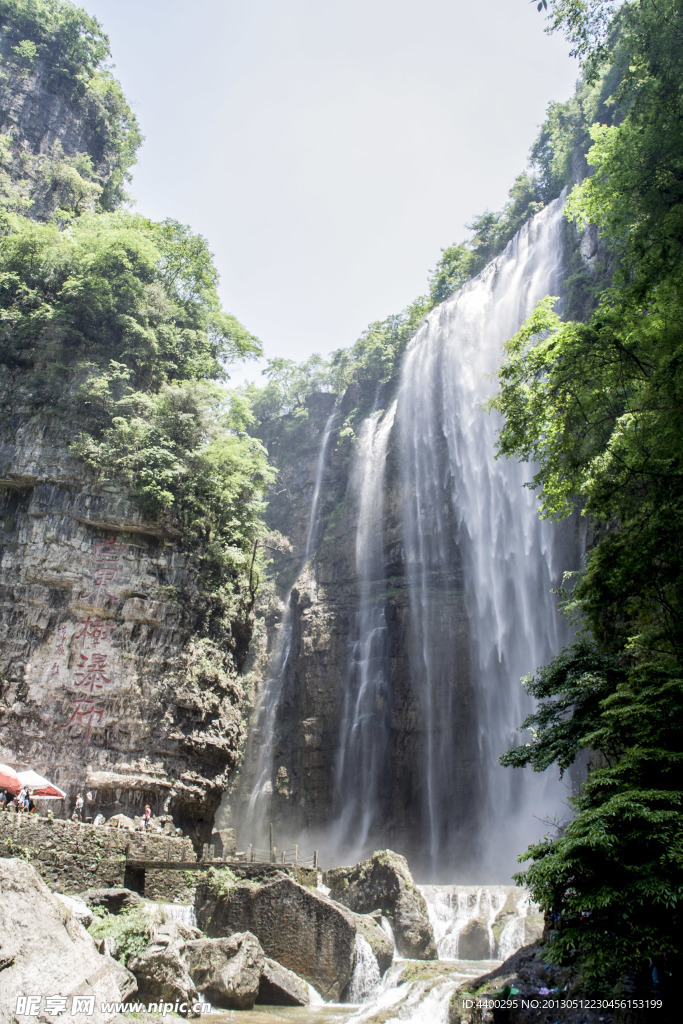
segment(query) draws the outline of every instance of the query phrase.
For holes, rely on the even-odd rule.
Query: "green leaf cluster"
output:
[[[126,966],[128,962],[140,955],[152,940],[155,928],[155,921],[146,908],[124,911],[119,914],[111,914],[100,908],[95,908],[95,921],[89,927],[89,934],[96,940],[110,938],[114,940],[114,957]]]
[[[526,683],[540,705],[523,725],[533,730],[533,741],[506,753],[504,763],[543,770],[556,762],[562,771],[589,754],[594,767],[575,801],[576,816],[561,832],[528,850],[531,865],[520,875],[544,909],[561,914],[562,925],[548,955],[560,961],[574,960],[595,989],[604,991],[626,974],[646,984],[649,962],[666,956],[672,971],[680,967],[682,951],[676,923],[683,897],[683,856],[680,779],[683,750],[683,250],[683,12],[675,0],[643,0],[622,5],[610,29],[604,27],[600,5],[557,0],[550,15],[567,25],[582,53],[594,37],[590,68],[604,67],[606,54],[620,72],[615,98],[623,115],[618,122],[593,125],[588,160],[595,172],[571,193],[566,210],[581,226],[595,225],[617,259],[612,279],[587,322],[564,322],[554,310],[555,299],[544,300],[509,344],[494,405],[506,416],[499,444],[501,454],[534,461],[543,515],[559,519],[578,509],[590,520],[592,541],[583,569],[564,602],[584,628],[579,641]]]

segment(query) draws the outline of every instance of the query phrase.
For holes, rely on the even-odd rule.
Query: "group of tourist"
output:
[[[13,809],[17,811],[29,813],[37,813],[36,807],[27,787],[23,787],[17,795],[13,794],[4,789],[0,789],[0,811]]]
[[[38,814],[37,809],[27,787],[23,787],[18,794],[14,794],[5,789],[0,787],[0,812],[13,810],[20,812]],[[72,821],[82,822],[84,818],[84,800],[83,795],[79,793],[76,797],[71,817]],[[150,805],[145,805],[144,811],[138,825],[138,829],[147,830],[152,817],[152,813]],[[100,813],[94,819],[93,824],[98,825],[106,823],[104,815]]]

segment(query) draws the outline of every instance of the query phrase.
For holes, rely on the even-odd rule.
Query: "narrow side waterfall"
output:
[[[348,1003],[367,1003],[378,993],[381,983],[381,977],[377,960],[367,940],[361,934],[356,934],[352,977],[348,987],[347,998]]]
[[[537,499],[525,485],[533,474],[528,466],[493,458],[498,419],[481,406],[496,388],[492,378],[502,358],[502,343],[513,334],[541,297],[560,290],[562,203],[558,199],[528,223],[484,272],[431,313],[405,355],[396,416],[403,476],[403,524],[411,613],[411,679],[422,722],[420,777],[415,784],[428,871],[433,880],[503,881],[515,868],[515,855],[544,828],[542,820],[561,812],[563,792],[557,782],[531,772],[500,768],[498,755],[518,740],[516,730],[530,707],[518,680],[553,656],[566,638],[551,591],[560,581],[567,532],[537,518]]]
[[[339,744],[335,776],[333,819],[330,826],[334,842],[351,862],[364,854],[374,825],[382,819],[390,779],[390,722],[391,700],[387,662],[386,584],[383,545],[384,483],[388,441],[394,422],[396,406],[395,400],[385,414],[375,413],[364,421],[359,435],[351,487],[357,496],[358,510],[355,546],[355,562],[358,584],[357,608],[350,645],[349,670],[339,731]]]
[[[254,842],[263,841],[273,783],[275,743],[278,714],[292,646],[294,619],[291,589],[285,597],[285,609],[278,633],[268,679],[261,693],[251,724],[243,774],[248,786],[245,810],[242,817],[242,827],[245,835],[250,836]],[[312,498],[306,536],[302,568],[306,565],[314,553],[317,536],[320,495],[330,440],[339,402],[336,402],[328,417],[322,436],[317,459]]]

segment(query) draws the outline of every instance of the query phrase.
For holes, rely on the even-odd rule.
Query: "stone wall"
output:
[[[194,893],[194,879],[187,879],[185,871],[164,869],[163,861],[195,862],[195,854],[190,840],[73,822],[60,819],[49,819],[8,812],[0,812],[0,857],[20,857],[30,861],[51,889],[65,893],[78,893],[93,888],[131,886],[131,877],[126,873],[126,850],[134,860],[157,860],[160,866],[145,871],[144,894],[147,898],[191,903]]]

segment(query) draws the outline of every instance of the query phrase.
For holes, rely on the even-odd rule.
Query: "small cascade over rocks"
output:
[[[379,991],[381,983],[380,970],[375,956],[370,945],[362,935],[356,933],[355,942],[353,971],[347,992],[347,1001],[351,1003],[365,1003],[371,1001]]]
[[[171,920],[179,923],[191,928],[197,928],[198,926],[195,908],[193,904],[162,903],[159,906],[161,913]]]
[[[525,944],[539,937],[543,926],[542,916],[525,891],[517,887],[497,885],[485,886],[437,886],[428,885],[419,887],[427,903],[429,916],[434,932],[440,959],[473,960],[504,960]]]
[[[381,918],[381,927],[392,943],[394,951],[393,956],[394,962],[398,957],[398,953],[394,933],[390,922],[386,916],[382,915]]]

